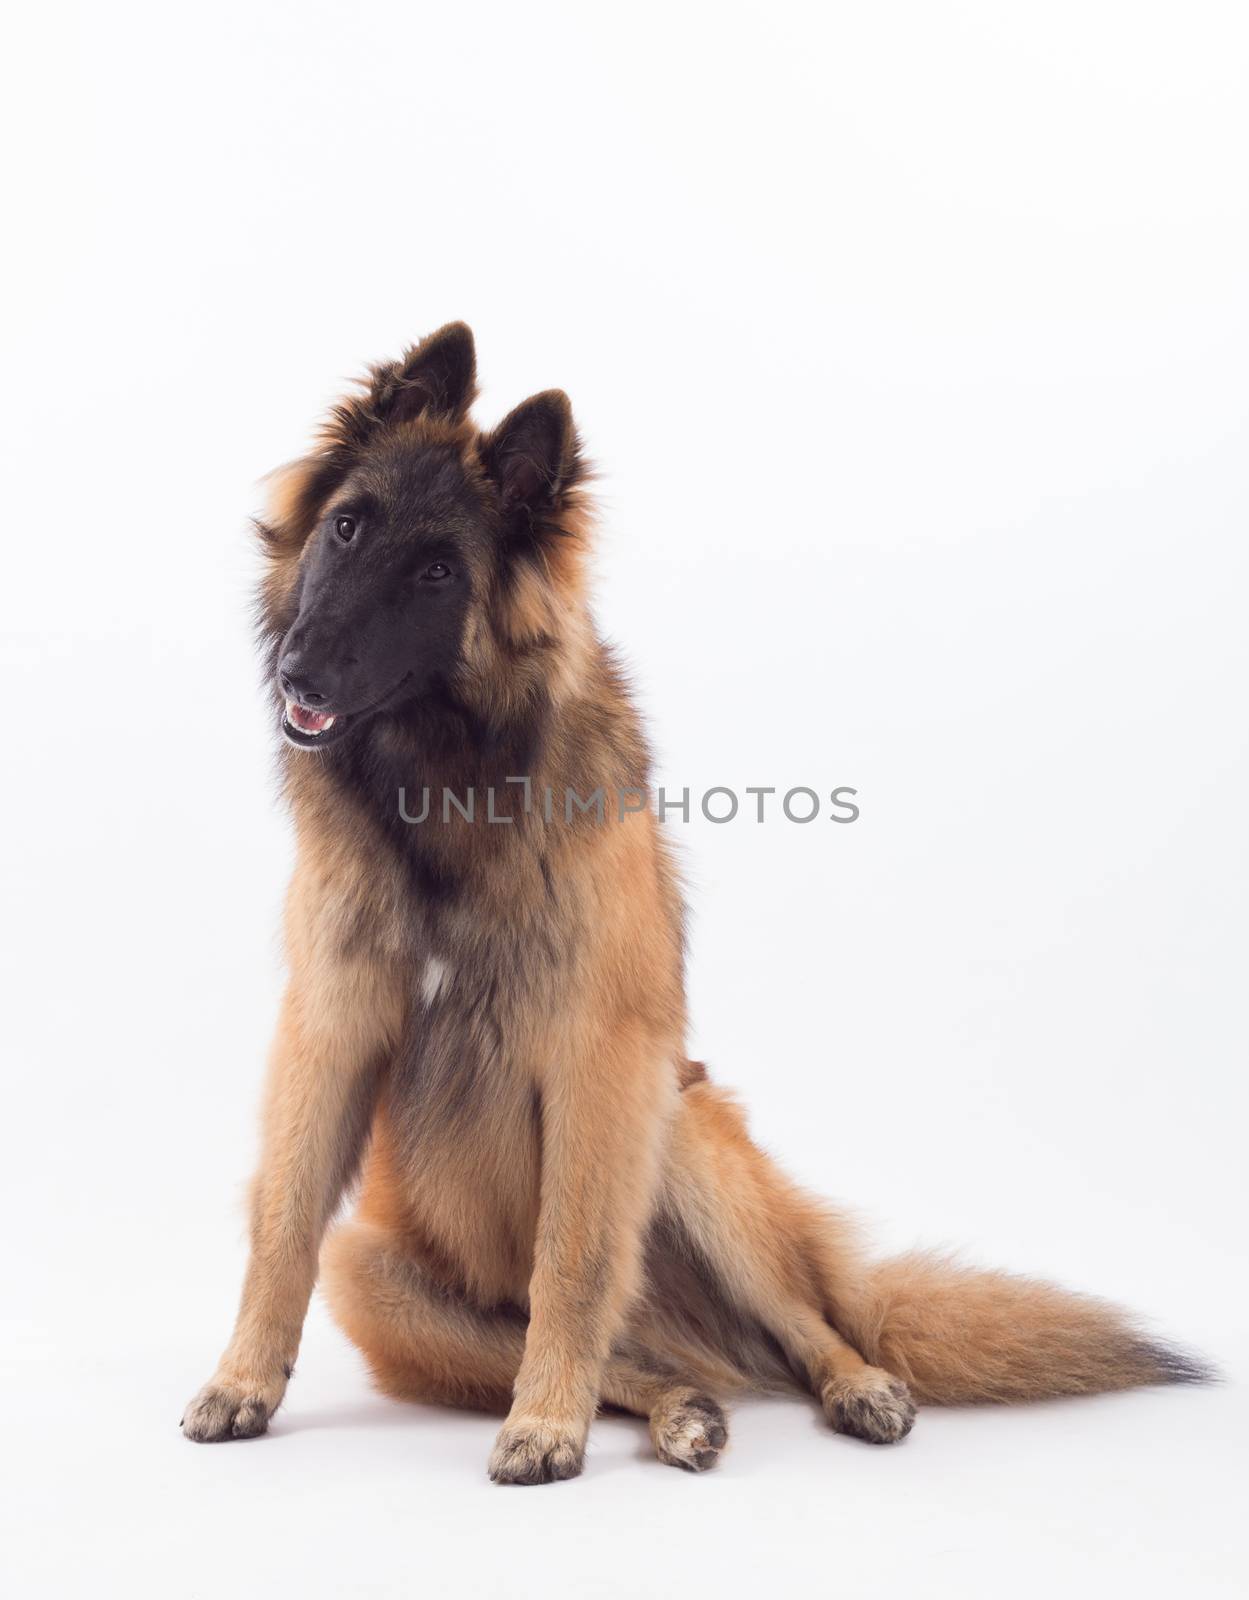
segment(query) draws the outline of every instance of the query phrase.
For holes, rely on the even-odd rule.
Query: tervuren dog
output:
[[[1203,1378],[1200,1363],[1143,1335],[1119,1309],[1044,1284],[919,1256],[869,1264],[845,1219],[793,1186],[751,1141],[741,1111],[685,1053],[682,902],[665,839],[651,810],[609,806],[601,816],[534,797],[646,791],[648,750],[621,673],[591,624],[583,577],[593,518],[568,398],[553,390],[526,400],[490,433],[472,425],[476,357],[469,328],[453,323],[371,374],[359,393],[337,406],[310,455],[281,473],[261,533],[268,558],[260,608],[298,851],[285,922],[290,975],[270,1067],[262,1158],[252,1197],[251,1256],[234,1334],[213,1378],[185,1411],[186,1436],[205,1442],[262,1434],[287,1388],[318,1269],[333,1312],[388,1394],[506,1412],[488,1470],[497,1482],[538,1483],[578,1474],[595,1409],[604,1404],[646,1416],[660,1460],[698,1472],[714,1465],[727,1440],[724,1397],[749,1388],[794,1388],[815,1395],[833,1429],[878,1444],[903,1439],[920,1403],[1006,1402]],[[416,827],[401,814],[400,791],[465,794],[492,795],[493,821],[452,806]],[[362,1166],[358,1215],[323,1240],[340,1200]]]

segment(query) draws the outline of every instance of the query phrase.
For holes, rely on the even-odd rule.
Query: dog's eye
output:
[[[436,562],[424,571],[421,576],[423,581],[442,581],[451,575],[449,567],[445,563]]]
[[[356,520],[350,516],[343,515],[335,519],[334,529],[336,536],[341,542],[348,543],[354,538],[357,530]]]

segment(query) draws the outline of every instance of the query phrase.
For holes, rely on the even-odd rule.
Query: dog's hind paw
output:
[[[681,1389],[664,1396],[650,1418],[651,1434],[659,1461],[694,1472],[703,1472],[715,1466],[728,1438],[725,1413],[717,1402],[693,1389]]]
[[[910,1431],[916,1417],[916,1409],[906,1385],[882,1369],[868,1367],[852,1376],[832,1378],[824,1385],[820,1399],[827,1419],[835,1431],[874,1443],[892,1443],[903,1439]]]

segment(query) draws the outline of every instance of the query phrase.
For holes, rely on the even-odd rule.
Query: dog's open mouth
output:
[[[354,708],[348,713],[334,713],[307,708],[290,699],[285,699],[281,726],[283,734],[288,743],[302,749],[324,748],[335,742],[351,729],[360,727],[361,723],[401,699],[411,677],[411,673],[405,673],[398,683],[378,700],[362,708]]]
[[[330,713],[308,709],[288,699],[285,704],[282,731],[289,741],[301,747],[307,747],[322,742],[332,729],[341,728],[343,720]]]

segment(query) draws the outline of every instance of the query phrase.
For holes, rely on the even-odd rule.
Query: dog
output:
[[[1118,1308],[1038,1282],[918,1254],[876,1264],[864,1255],[850,1221],[794,1186],[751,1141],[741,1109],[685,1052],[682,901],[673,859],[654,812],[644,805],[583,807],[586,794],[647,794],[649,750],[619,665],[595,633],[585,593],[593,520],[586,469],[567,396],[554,390],[528,398],[488,433],[472,424],[476,363],[471,330],[455,322],[379,366],[333,411],[309,455],[276,474],[260,534],[266,558],[258,614],[298,851],[284,919],[289,976],[270,1064],[246,1275],[235,1330],[213,1378],[191,1401],[181,1425],[196,1442],[259,1436],[284,1398],[315,1283],[387,1395],[496,1411],[505,1418],[488,1465],[495,1482],[534,1485],[581,1472],[590,1422],[602,1406],[646,1417],[659,1460],[699,1473],[715,1465],[728,1440],[725,1400],[751,1389],[812,1394],[835,1431],[881,1445],[905,1438],[921,1403],[1010,1402],[1207,1378],[1201,1361],[1148,1337]],[[330,1229],[345,1192],[359,1181],[355,1219]],[[411,818],[418,790],[442,797],[419,826]]]

